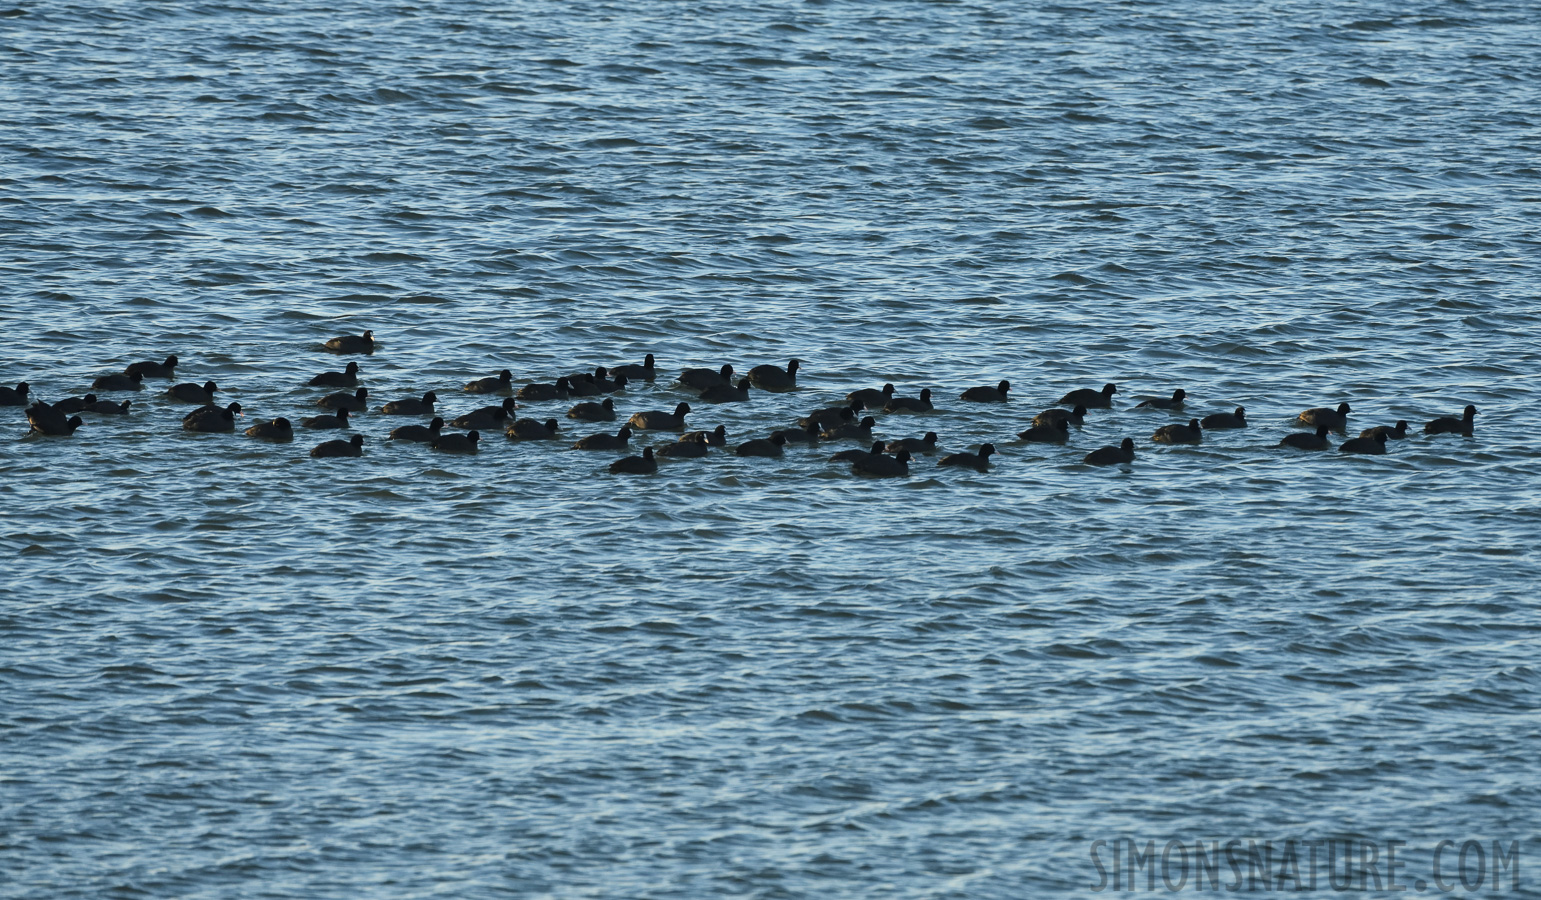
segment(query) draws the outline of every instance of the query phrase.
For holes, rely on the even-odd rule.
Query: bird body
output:
[[[455,433],[442,434],[430,443],[431,449],[441,452],[461,454],[477,454],[480,434],[476,429],[465,434]]]
[[[616,417],[614,409],[614,401],[608,397],[599,403],[589,402],[578,404],[567,411],[567,418],[588,421],[613,421]]]
[[[700,396],[702,401],[713,403],[747,402],[749,398],[750,379],[744,378],[739,381],[737,386],[719,385],[709,388],[702,392]]]
[[[387,415],[432,415],[438,399],[435,391],[429,391],[424,394],[421,399],[409,398],[388,402],[382,407],[381,412]]]
[[[1464,408],[1463,417],[1457,418],[1448,416],[1437,418],[1427,423],[1424,427],[1423,432],[1430,435],[1448,433],[1454,433],[1469,436],[1473,435],[1474,418],[1477,411],[1474,405],[1469,405]]]
[[[280,417],[267,422],[259,422],[245,430],[245,434],[255,438],[277,442],[285,442],[293,440],[293,429],[289,419]]]
[[[1233,413],[1218,413],[1207,416],[1201,420],[1201,425],[1205,430],[1220,429],[1237,429],[1247,427],[1244,407],[1236,407]]]
[[[989,458],[995,451],[994,444],[986,443],[981,446],[977,454],[971,453],[955,453],[944,456],[938,463],[938,467],[965,467],[974,469],[978,471],[986,471],[990,467]]]
[[[317,374],[308,382],[308,386],[349,387],[357,387],[359,367],[356,361],[349,361],[342,372],[330,371]]]
[[[514,421],[504,432],[509,439],[524,441],[551,440],[558,436],[559,424],[557,420],[552,418],[542,422],[533,419],[525,418]]]
[[[742,457],[779,457],[783,455],[783,447],[786,441],[784,436],[776,434],[768,438],[754,439],[738,445],[735,450],[736,455]]]
[[[909,475],[908,464],[911,457],[908,451],[901,450],[895,457],[881,454],[870,454],[853,462],[852,469],[855,474],[870,477],[903,477]]]
[[[748,380],[762,390],[777,393],[792,391],[796,388],[796,376],[801,361],[793,357],[784,370],[774,365],[761,365],[751,368],[748,374]]]
[[[175,385],[168,390],[167,395],[176,401],[188,403],[207,404],[212,402],[213,396],[219,389],[214,381],[206,381],[202,386],[192,383],[183,383]]]
[[[125,368],[123,374],[127,376],[138,375],[142,378],[159,378],[174,379],[174,371],[178,364],[178,358],[174,353],[167,356],[163,362],[143,361],[131,364]]]
[[[1288,435],[1280,441],[1279,446],[1309,451],[1320,451],[1329,449],[1330,445],[1326,435],[1332,430],[1329,425],[1318,425],[1315,434],[1297,433]]]
[[[351,412],[363,412],[367,410],[368,388],[359,387],[354,393],[340,392],[329,394],[317,401],[317,406],[337,410],[345,410]]]
[[[1342,402],[1336,409],[1324,408],[1314,408],[1303,411],[1297,417],[1295,425],[1305,427],[1318,427],[1326,424],[1331,430],[1341,432],[1346,428],[1346,418],[1351,409],[1347,402]]]
[[[512,372],[505,368],[498,375],[476,379],[465,384],[463,390],[472,393],[486,394],[511,391]]]
[[[516,414],[517,403],[514,398],[508,397],[499,405],[480,408],[457,417],[449,423],[450,427],[462,429],[486,429],[493,430],[503,428],[508,418]]]
[[[609,472],[613,474],[651,474],[657,472],[657,465],[652,448],[644,448],[642,456],[630,456],[613,462],[609,467]]]
[[[1034,416],[1031,424],[1035,427],[1050,425],[1061,422],[1071,425],[1083,426],[1087,408],[1083,405],[1077,405],[1071,410],[1056,408],[1045,410]]]
[[[573,449],[602,451],[627,449],[632,433],[630,426],[622,426],[614,435],[603,433],[589,435],[579,440],[573,445]]]
[[[1145,399],[1136,405],[1136,409],[1177,410],[1183,408],[1186,392],[1180,388],[1175,390],[1169,398],[1162,398],[1158,397]]]
[[[445,423],[442,417],[435,416],[427,426],[412,424],[397,427],[390,432],[388,437],[392,440],[420,443],[430,443],[439,438]]]
[[[1118,392],[1115,384],[1107,383],[1100,391],[1089,389],[1080,389],[1069,392],[1057,401],[1059,404],[1071,406],[1078,405],[1084,406],[1089,409],[1094,408],[1111,408],[1113,395]]]
[[[1340,452],[1373,455],[1383,455],[1387,452],[1385,447],[1387,439],[1386,435],[1382,433],[1369,438],[1359,437],[1350,439],[1342,443],[1338,448]]]
[[[703,391],[714,386],[730,384],[734,369],[730,364],[725,364],[719,369],[695,368],[683,370],[677,380],[678,384],[699,391]]]
[[[678,403],[673,413],[658,411],[650,411],[634,413],[627,422],[633,429],[640,430],[683,431],[685,423],[685,416],[692,410],[688,403]]]
[[[1007,402],[1010,386],[1009,381],[1001,380],[996,387],[978,386],[969,388],[960,395],[961,400],[972,402]]]
[[[362,457],[363,435],[356,434],[347,440],[339,439],[327,441],[312,448],[310,456],[316,458],[331,458]]]
[[[1202,427],[1198,419],[1194,418],[1187,425],[1177,424],[1162,426],[1151,437],[1152,442],[1170,444],[1199,444],[1202,439]]]
[[[882,411],[886,413],[911,412],[931,412],[934,408],[931,401],[932,391],[927,388],[921,391],[918,398],[898,397],[891,398],[884,404]]]
[[[1124,438],[1119,446],[1105,446],[1088,453],[1083,459],[1083,463],[1096,466],[1103,466],[1132,463],[1135,457],[1133,438]]]
[[[332,338],[325,342],[324,347],[328,352],[343,353],[373,354],[375,346],[372,331],[366,330],[360,335],[345,335]]]
[[[92,384],[92,390],[109,391],[138,391],[142,390],[143,375],[138,373],[131,374],[121,373],[111,373],[96,377]]]
[[[1032,443],[1066,443],[1069,437],[1068,420],[1063,419],[1044,425],[1035,425],[1017,434],[1020,440]]]

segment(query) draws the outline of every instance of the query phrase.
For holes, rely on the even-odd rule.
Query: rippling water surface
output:
[[[176,352],[181,380],[214,380],[256,420],[315,412],[309,376],[344,361],[319,349],[328,336],[374,330],[363,381],[379,401],[436,389],[453,415],[478,406],[458,385],[508,367],[520,384],[655,353],[665,376],[616,396],[623,414],[694,399],[669,383],[679,368],[804,360],[799,391],[691,413],[744,441],[866,385],[936,390],[937,413],[880,417],[883,438],[939,432],[944,449],[1000,448],[988,475],[916,463],[908,480],[859,480],[819,451],[673,462],[653,478],[610,477],[607,455],[489,436],[478,457],[452,457],[383,440],[399,419],[359,415],[363,460],[310,460],[311,433],[287,446],[180,430],[181,407],[150,383],[124,418],[91,415],[72,439],[27,438],[21,409],[0,407],[0,553],[0,895],[8,897],[999,897],[1091,892],[1093,839],[1367,837],[1429,848],[1441,839],[1538,840],[1537,481],[1540,14],[1523,2],[990,4],[965,2],[585,3],[78,4],[22,0],[0,22],[0,379],[51,399],[84,393],[95,375]],[[1277,450],[1298,410],[1346,401],[1358,428],[1479,409],[1475,437],[1413,435],[1379,458]],[[1179,387],[1198,416],[1245,405],[1253,426],[1177,449],[1149,445],[1154,427],[1186,418],[1134,410],[1132,398]],[[1109,381],[1124,392],[1059,448],[1013,438],[1066,390]],[[1093,470],[1080,456],[1129,435],[1141,445],[1134,466]],[[1006,406],[958,403],[963,388],[1011,380]],[[614,426],[563,422],[570,438]]]

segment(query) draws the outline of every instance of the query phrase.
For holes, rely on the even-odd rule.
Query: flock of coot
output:
[[[390,430],[389,440],[422,443],[439,452],[476,454],[484,431],[502,430],[513,441],[565,440],[558,419],[518,418],[519,405],[577,400],[565,417],[582,422],[616,421],[620,416],[614,399],[631,383],[656,381],[655,357],[649,353],[642,363],[607,367],[517,387],[509,369],[465,383],[462,393],[506,396],[502,401],[447,419],[437,414],[438,395],[434,391],[385,403],[378,411],[386,415],[432,417],[426,424],[408,424]],[[864,447],[836,452],[830,460],[849,463],[855,474],[882,477],[905,476],[914,457],[937,452],[938,433],[903,439],[874,439],[875,413],[935,413],[930,388],[913,397],[900,397],[892,384],[852,391],[842,404],[812,411],[789,426],[735,445],[732,452],[741,457],[780,457],[785,446],[855,441]],[[84,423],[79,414],[128,415],[132,402],[101,399],[96,394],[141,391],[147,379],[176,380],[177,355],[160,362],[146,361],[94,379],[91,393],[50,403],[32,397],[27,382],[0,388],[0,405],[25,406],[32,434],[67,437]],[[612,462],[610,473],[655,473],[659,458],[697,458],[728,445],[726,429],[687,431],[691,404],[681,401],[671,410],[634,411],[616,432],[585,435],[571,446],[578,450],[626,451],[637,432],[680,432],[679,439]],[[674,383],[707,404],[748,402],[752,390],[782,393],[797,389],[798,359],[784,367],[759,364],[738,378],[732,366],[685,369]],[[301,419],[298,428],[311,431],[352,429],[351,415],[367,413],[369,397],[357,362],[351,361],[342,370],[318,373],[308,386],[339,389],[316,400],[325,413]],[[1037,413],[1017,438],[1028,443],[1066,444],[1072,426],[1083,427],[1091,410],[1111,408],[1119,388],[1109,383],[1098,389],[1073,390],[1059,399],[1060,406]],[[183,429],[196,432],[234,432],[241,404],[218,405],[216,383],[174,383],[166,393],[171,399],[196,406],[182,420]],[[1346,434],[1350,404],[1301,411],[1294,424],[1315,431],[1292,433],[1281,439],[1280,446],[1309,452],[1331,449],[1331,433]],[[1199,444],[1206,430],[1248,428],[1245,408],[1158,427],[1148,440],[1158,444]],[[1384,454],[1387,441],[1406,437],[1409,424],[1370,427],[1337,447],[1347,453]],[[1083,463],[1100,466],[1132,463],[1135,441],[1125,436],[1119,445],[1102,447],[1084,455]],[[1423,426],[1422,433],[1471,435],[1476,409],[1468,404],[1462,416],[1437,417]],[[311,448],[312,457],[361,457],[365,436],[354,433],[350,438],[324,441]],[[247,436],[284,443],[295,439],[295,425],[284,417],[246,427]],[[986,442],[975,452],[942,455],[937,465],[988,470],[995,445]],[[372,354],[376,346],[372,331],[327,340],[325,350],[341,354]],[[964,403],[1004,403],[1012,386],[1004,379],[994,386],[970,387],[957,398]],[[1168,397],[1144,398],[1135,408],[1182,413],[1187,392],[1179,388]]]

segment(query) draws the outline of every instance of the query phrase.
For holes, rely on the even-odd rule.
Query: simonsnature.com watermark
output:
[[[1088,852],[1097,877],[1089,886],[1091,891],[1234,891],[1410,891],[1415,892],[1506,891],[1520,888],[1520,841],[1443,840],[1431,846],[1413,846],[1402,840],[1228,840],[1158,841],[1119,838],[1093,841]]]

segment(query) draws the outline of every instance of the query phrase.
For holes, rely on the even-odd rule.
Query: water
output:
[[[1095,839],[1405,839],[1411,882],[1441,839],[1535,842],[1541,684],[1534,662],[1541,456],[1536,449],[1539,16],[1524,2],[1011,5],[963,3],[591,4],[74,4],[39,0],[0,20],[0,378],[56,400],[133,361],[180,354],[182,380],[215,379],[255,420],[315,413],[308,376],[341,365],[319,343],[370,327],[382,345],[360,364],[377,401],[439,390],[452,414],[477,406],[455,388],[506,366],[520,383],[657,354],[661,369],[804,360],[800,391],[691,413],[744,441],[866,385],[937,390],[939,413],[880,420],[885,438],[939,432],[944,449],[1001,448],[989,475],[918,464],[907,481],[861,481],[807,449],[773,462],[717,455],[637,479],[603,473],[613,457],[490,437],[480,456],[455,459],[385,442],[386,417],[363,415],[364,460],[311,461],[309,433],[287,447],[178,429],[182,411],[151,385],[124,420],[93,416],[73,439],[29,439],[17,408],[0,447],[0,550],[9,556],[0,623],[0,897],[1001,897],[1096,894]],[[1412,436],[1379,459],[1275,450],[1295,412],[1345,400],[1352,429],[1480,409],[1474,438]],[[1245,406],[1254,425],[1189,448],[1151,448],[1149,433],[1179,416],[1133,411],[1129,398],[1178,388],[1198,415]],[[1065,391],[1108,381],[1124,393],[1063,448],[1023,445],[1012,436]],[[1094,471],[1079,457],[1128,435],[1141,445],[1135,466]],[[623,413],[689,400],[662,378],[618,397]],[[1014,389],[1006,407],[960,405],[960,390],[1007,377]]]

